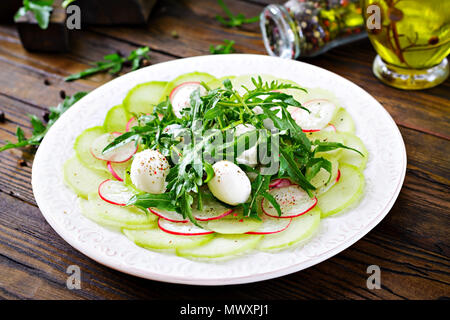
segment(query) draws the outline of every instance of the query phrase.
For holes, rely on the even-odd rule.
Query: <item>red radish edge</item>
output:
[[[133,117],[127,122],[126,127],[126,132],[127,132],[129,131],[131,127],[130,127],[132,123],[136,120],[135,117]]]
[[[205,235],[214,233],[214,231],[208,231],[197,233],[192,233],[194,234],[188,233],[182,233],[169,230],[162,228],[160,222],[161,218],[159,219],[158,220],[158,225],[161,230],[167,233],[175,235],[190,236],[192,236]]]
[[[117,174],[112,166],[111,161],[108,161],[107,163],[107,167],[108,171],[112,174],[113,177],[119,181],[123,182],[123,179]]]
[[[184,82],[175,87],[171,92],[169,96],[170,101],[172,101],[173,94],[181,87],[188,84],[196,84],[200,85],[202,83],[194,81],[189,81],[191,82]]]
[[[274,183],[275,184],[269,185],[269,188],[279,188],[286,187],[291,185],[295,185],[288,179],[284,178],[280,178],[273,181]]]
[[[107,162],[118,163],[123,163],[129,161],[137,151],[138,150],[138,146],[136,146],[136,148],[134,152],[130,156],[130,157],[122,161],[109,161]],[[100,158],[99,158],[93,153],[91,147],[89,150],[91,154],[94,158],[99,159],[97,160],[108,161]],[[123,133],[117,132],[112,132],[111,134],[118,136],[122,134]]]
[[[336,183],[340,180],[341,174],[341,173],[339,169],[338,170],[337,176],[335,181]]]
[[[281,232],[287,229],[290,225],[292,221],[292,217],[291,220],[289,222],[283,229],[271,232],[261,232],[251,231],[245,233],[247,234],[255,234],[260,235],[273,234]]]
[[[262,199],[261,204],[261,208],[265,215],[275,218],[283,218],[281,219],[288,218],[293,218],[298,217],[304,214],[305,214],[311,210],[316,206],[318,201],[317,197],[314,197],[314,204],[309,208],[305,211],[301,213],[294,215],[285,216],[271,215],[267,213],[264,209],[263,204],[264,199]]]
[[[186,223],[190,220],[187,219],[185,220],[175,220],[168,218],[164,216],[160,213],[152,209],[153,208],[148,208],[148,210],[160,218],[171,222],[178,223]]]
[[[281,183],[281,179],[276,179],[274,180],[269,184],[269,188],[273,188],[280,184]]]
[[[233,211],[233,209],[230,209],[221,214],[221,215],[209,218],[199,218],[195,216],[194,217],[196,220],[201,221],[207,221],[216,220],[224,217],[232,213]]]
[[[117,203],[107,199],[104,197],[103,196],[100,190],[104,183],[105,183],[112,180],[110,179],[108,179],[104,181],[98,186],[98,194],[101,199],[106,202],[115,205],[122,206],[126,206],[126,204]]]
[[[330,123],[327,125],[332,127],[334,132],[337,132],[337,130],[335,126],[332,124]]]

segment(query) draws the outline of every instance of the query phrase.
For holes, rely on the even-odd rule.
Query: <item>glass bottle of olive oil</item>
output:
[[[362,0],[362,7],[366,20],[374,21],[378,19],[378,27],[370,28],[366,23],[369,38],[379,56],[375,59],[373,68],[376,76],[385,83],[403,89],[421,89],[434,86],[445,80],[449,72],[448,64],[446,57],[450,52],[450,0]]]

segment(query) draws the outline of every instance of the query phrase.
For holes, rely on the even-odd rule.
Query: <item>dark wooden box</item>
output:
[[[23,0],[0,0],[0,23],[13,23],[14,21],[14,16],[18,10],[22,5]]]
[[[151,11],[157,0],[82,0],[78,0],[73,3],[79,6],[81,10],[82,22],[83,25],[91,24],[96,25],[114,25],[121,24],[125,25],[140,24],[146,24],[148,20]]]
[[[52,12],[48,28],[44,30],[40,28],[35,19],[33,14],[29,13],[25,16],[20,18],[16,23],[21,41],[24,48],[29,51],[50,52],[64,52],[69,50],[69,31],[66,27],[66,15],[65,10],[57,6]]]

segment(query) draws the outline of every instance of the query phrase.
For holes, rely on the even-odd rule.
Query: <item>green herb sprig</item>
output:
[[[17,12],[14,17],[14,20],[17,22],[20,18],[24,16],[29,12],[33,14],[38,24],[41,29],[47,29],[49,24],[51,12],[52,12],[53,8],[52,6],[55,0],[23,0],[23,5]]]
[[[250,18],[246,18],[244,14],[240,13],[234,15],[228,7],[224,2],[223,0],[217,0],[217,1],[219,5],[223,10],[228,18],[228,19],[223,17],[219,15],[216,16],[216,20],[217,20],[222,24],[225,26],[230,27],[237,27],[242,25],[243,24],[247,24],[257,22],[259,21],[259,16],[252,17]]]
[[[30,146],[35,146],[39,145],[46,134],[50,128],[59,118],[64,112],[68,110],[71,106],[82,98],[88,93],[85,92],[79,92],[70,97],[66,97],[63,102],[56,107],[49,108],[50,112],[49,114],[48,121],[46,124],[35,115],[30,115],[30,122],[33,129],[31,138],[26,139],[23,129],[18,126],[16,131],[17,143],[8,142],[7,140],[7,144],[0,148],[0,152],[10,149],[15,148]]]
[[[234,53],[235,51],[234,47],[233,46],[235,43],[235,41],[231,40],[225,40],[224,39],[223,44],[219,44],[215,46],[214,45],[210,45],[210,53],[213,54],[225,54]]]
[[[132,71],[137,70],[140,66],[142,59],[150,60],[148,54],[150,50],[148,47],[142,47],[132,51],[126,58],[117,53],[111,54],[104,56],[104,61],[95,62],[95,67],[89,68],[80,72],[69,76],[64,79],[66,81],[71,81],[87,77],[100,72],[109,71],[110,74],[116,74],[120,72],[122,68],[125,63],[131,63],[131,67]]]

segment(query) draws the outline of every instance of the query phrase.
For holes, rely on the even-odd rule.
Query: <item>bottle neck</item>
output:
[[[285,7],[281,5],[272,4],[265,7],[260,17],[260,26],[265,47],[269,55],[289,59],[294,59],[299,58],[301,49],[302,30],[297,25]]]

